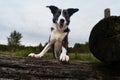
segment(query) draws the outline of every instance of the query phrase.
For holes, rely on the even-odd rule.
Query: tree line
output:
[[[7,37],[8,43],[7,45],[0,44],[0,51],[3,51],[14,52],[23,50],[24,52],[26,50],[30,52],[34,52],[38,53],[39,52],[44,48],[47,43],[43,46],[41,43],[37,46],[32,47],[34,46],[27,46],[21,45],[21,42],[20,44],[21,40],[20,42],[21,38],[23,37],[21,33],[20,33],[15,30],[14,31],[10,33],[9,37]],[[79,43],[75,43],[73,47],[69,47],[68,50],[69,53],[89,53],[90,51],[89,50],[89,46],[88,42],[87,42],[83,44]],[[52,52],[52,50],[49,50],[49,52]]]

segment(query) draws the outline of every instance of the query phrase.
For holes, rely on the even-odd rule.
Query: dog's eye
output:
[[[58,14],[61,14],[61,10],[60,11],[59,9]]]
[[[67,15],[67,12],[65,11],[64,10],[63,15]]]
[[[61,13],[61,10],[58,10],[56,14],[56,17],[59,17]]]
[[[60,15],[61,14],[61,10],[59,10],[57,14]]]
[[[67,18],[68,16],[68,12],[65,10],[63,10],[63,16]]]

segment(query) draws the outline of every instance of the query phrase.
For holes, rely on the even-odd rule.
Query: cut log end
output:
[[[120,61],[120,17],[118,16],[110,16],[112,17],[105,18],[98,22],[93,28],[90,35],[89,40],[89,46],[90,50],[94,55],[97,58],[103,62],[108,63],[119,63]]]

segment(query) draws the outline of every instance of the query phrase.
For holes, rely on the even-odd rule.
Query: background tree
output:
[[[79,58],[78,57],[78,55],[80,48],[81,44],[77,43],[75,43],[74,48],[74,50],[73,50],[75,54],[75,59]]]
[[[11,32],[10,36],[6,39],[8,39],[8,47],[9,45],[11,49],[12,48],[11,50],[14,51],[16,51],[17,47],[21,46],[20,45],[20,39],[22,38],[22,34],[18,32],[15,30],[12,32]]]

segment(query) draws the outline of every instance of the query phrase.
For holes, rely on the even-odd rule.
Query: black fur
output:
[[[80,9],[74,8],[63,9],[63,10],[58,8],[58,7],[51,5],[52,6],[47,6],[51,11],[51,12],[53,15],[53,20],[52,18],[53,22],[53,23],[57,23],[59,16],[62,15],[65,19],[65,20],[61,19],[60,20],[60,25],[63,25],[64,21],[66,20],[66,25],[69,25],[70,21],[70,17],[76,12]],[[68,35],[70,31],[70,30],[68,27],[62,32],[67,33],[67,34],[64,38],[61,44],[61,46],[59,46],[59,47],[55,45],[55,42],[52,46],[53,56],[55,59],[58,58],[58,57],[60,54],[62,50],[62,45],[67,51],[66,55],[67,54],[68,56]],[[55,29],[52,27],[51,30],[52,31]]]
[[[51,5],[52,6],[47,6],[51,11],[51,12],[53,15],[53,23],[56,23],[58,19],[58,16],[59,18],[60,14],[64,14],[63,15],[65,18],[67,22],[67,25],[69,25],[70,21],[70,17],[76,12],[80,9],[74,8],[63,9],[63,13],[61,13],[61,9],[58,8],[58,7]]]

